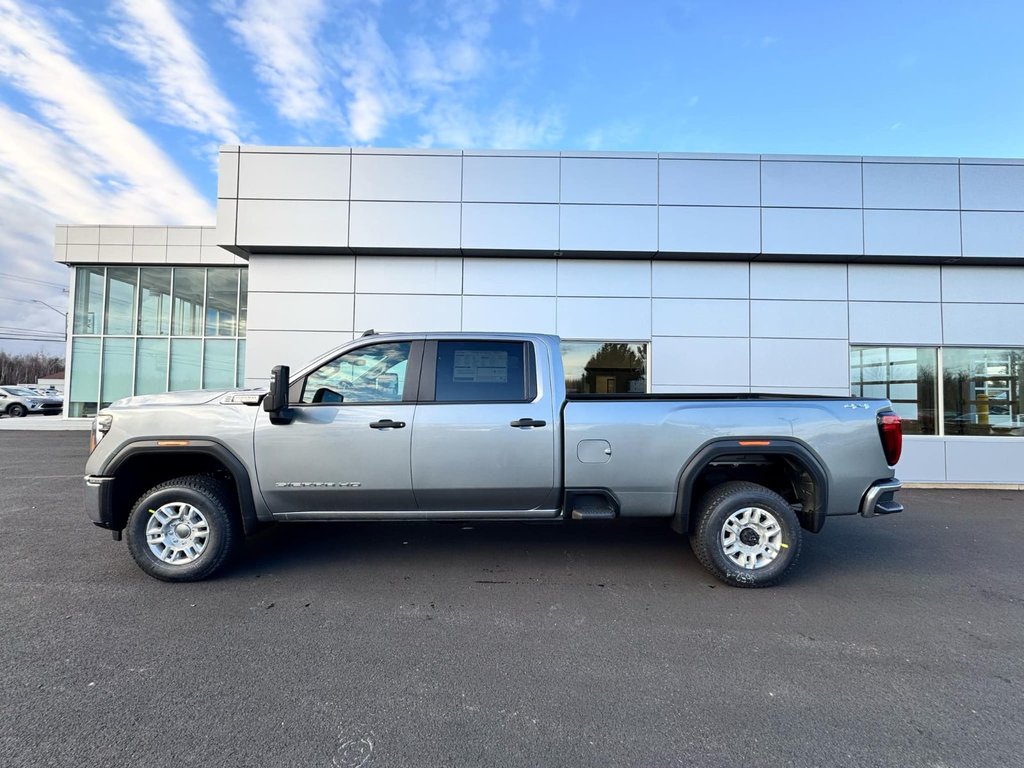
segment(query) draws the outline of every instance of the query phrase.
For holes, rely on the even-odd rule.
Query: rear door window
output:
[[[527,402],[535,397],[535,389],[533,371],[533,347],[527,342],[473,341],[438,341],[437,346],[435,388],[435,402]]]

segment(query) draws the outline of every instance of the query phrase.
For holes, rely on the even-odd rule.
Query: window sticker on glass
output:
[[[507,351],[483,350],[456,350],[454,354],[454,362],[453,381],[458,382],[485,383],[508,383],[508,355]]]

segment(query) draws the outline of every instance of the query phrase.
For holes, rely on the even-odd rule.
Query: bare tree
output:
[[[43,353],[12,355],[0,350],[0,384],[34,383],[40,378],[52,377],[56,374],[63,374],[64,368],[64,361],[61,357],[49,355]]]

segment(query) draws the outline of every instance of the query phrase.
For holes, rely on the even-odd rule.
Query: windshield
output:
[[[18,397],[38,397],[37,393],[31,391],[27,389],[18,387],[3,387],[2,389],[11,395]]]

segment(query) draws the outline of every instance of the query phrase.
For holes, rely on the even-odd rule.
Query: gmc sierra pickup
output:
[[[532,334],[368,334],[290,374],[286,366],[275,367],[269,390],[181,392],[124,399],[100,411],[94,422],[85,480],[91,519],[120,540],[123,532],[134,560],[150,576],[169,581],[198,581],[219,570],[245,535],[266,523],[319,520],[580,520],[638,517],[664,517],[676,532],[688,535],[696,558],[715,576],[731,585],[757,587],[775,584],[798,559],[803,531],[820,532],[828,515],[880,515],[903,510],[893,497],[902,485],[893,475],[901,450],[901,424],[888,401],[847,397],[762,395],[566,395],[558,337]]]

